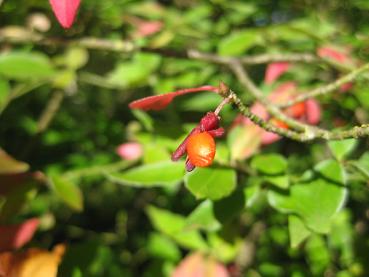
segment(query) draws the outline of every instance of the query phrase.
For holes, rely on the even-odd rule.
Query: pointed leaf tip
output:
[[[207,85],[205,86],[200,86],[202,87],[184,89],[175,91],[176,92],[171,92],[164,94],[156,95],[143,98],[134,101],[129,104],[129,108],[133,109],[148,110],[154,110],[156,111],[161,110],[165,108],[172,102],[175,97],[186,94],[191,93],[206,91],[218,92],[218,88],[213,86]]]
[[[74,21],[81,0],[49,0],[50,4],[55,15],[58,21],[61,25],[62,27],[67,29],[71,27]]]

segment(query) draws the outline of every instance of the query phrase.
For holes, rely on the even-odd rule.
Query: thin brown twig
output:
[[[314,55],[307,53],[290,53],[262,54],[239,57],[224,57],[214,54],[204,53],[196,50],[180,51],[172,49],[139,47],[134,41],[115,39],[117,40],[88,37],[76,39],[52,38],[48,38],[19,26],[8,26],[0,29],[0,42],[6,42],[16,44],[31,43],[52,47],[58,46],[62,47],[71,46],[78,46],[95,50],[102,50],[126,53],[130,53],[135,51],[139,51],[155,53],[168,57],[187,58],[214,62],[220,64],[227,64],[233,60],[237,60],[244,64],[261,64],[280,61],[298,62],[311,63],[321,61],[325,61]]]

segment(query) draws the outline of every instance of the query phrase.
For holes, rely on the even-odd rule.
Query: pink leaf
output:
[[[317,49],[317,55],[322,58],[326,58],[334,60],[337,62],[342,63],[348,62],[350,59],[347,54],[332,47],[328,46],[324,46]]]
[[[306,121],[310,124],[315,125],[319,123],[321,116],[321,109],[319,103],[314,99],[310,99],[305,102],[306,108]]]
[[[264,82],[267,84],[271,84],[276,80],[277,80],[280,75],[281,75],[289,69],[290,65],[288,62],[276,62],[268,65],[266,69],[265,78]]]
[[[125,143],[118,146],[116,150],[116,152],[122,159],[129,160],[133,160],[137,159],[141,157],[143,153],[142,145],[136,142],[128,142],[130,143]]]
[[[152,110],[161,110],[168,106],[173,100],[175,97],[186,94],[191,93],[197,92],[208,91],[217,92],[219,88],[212,86],[207,85],[209,86],[203,86],[201,87],[184,89],[169,93],[151,96],[139,99],[130,103],[129,106],[131,109]]]
[[[14,225],[10,225],[0,226],[0,252],[3,251],[11,250],[20,248],[30,240],[31,240],[39,224],[39,218],[32,218],[20,224]]]
[[[225,266],[217,261],[210,257],[205,257],[199,253],[194,253],[186,257],[177,267],[171,276],[174,277],[228,277],[230,276]]]
[[[139,37],[146,37],[154,34],[158,32],[162,29],[163,25],[163,23],[159,21],[142,21],[138,23],[136,27],[137,27],[136,36]]]
[[[80,4],[80,0],[49,0],[50,4],[55,15],[57,19],[64,29],[65,28],[70,28],[72,25],[74,21],[78,8]]]
[[[265,131],[262,133],[261,142],[264,145],[268,145],[273,143],[281,139],[282,138],[278,135],[274,133]]]

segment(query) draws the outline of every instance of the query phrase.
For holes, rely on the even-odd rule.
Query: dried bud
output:
[[[219,88],[219,94],[223,96],[228,96],[229,92],[229,88],[225,83],[221,82],[220,82],[219,86],[218,90]]]
[[[200,128],[201,132],[217,129],[219,126],[219,122],[220,118],[214,113],[213,112],[209,112],[201,119],[200,124]]]

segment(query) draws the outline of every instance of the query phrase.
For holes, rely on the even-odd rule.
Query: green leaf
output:
[[[0,148],[0,174],[10,174],[21,173],[26,171],[29,169],[29,165],[26,163],[19,161],[16,160]]]
[[[143,161],[145,164],[154,163],[158,163],[163,161],[167,161],[171,158],[167,150],[164,146],[160,144],[156,141],[157,142],[151,142],[144,145],[144,152]]]
[[[282,156],[277,154],[264,154],[262,155],[258,155],[253,158],[251,162],[251,167],[265,174],[275,175],[276,174],[280,174],[286,171],[287,167],[287,163],[286,159]]]
[[[290,215],[288,218],[288,224],[290,239],[290,245],[292,248],[296,248],[301,243],[311,234],[311,231],[307,229],[303,222],[299,217],[294,215]]]
[[[52,186],[55,191],[55,192],[66,204],[72,208],[78,211],[82,211],[83,209],[83,196],[78,186],[71,182],[67,179],[59,176],[53,176],[50,178],[51,184]]]
[[[157,230],[169,236],[182,246],[190,249],[203,250],[207,249],[207,245],[198,231],[192,230],[185,230],[186,224],[186,220],[183,216],[169,212],[169,211],[151,206],[146,209],[146,211],[151,222]]]
[[[54,74],[54,70],[47,56],[36,52],[11,52],[0,55],[0,74],[1,74],[8,78],[18,80],[41,79],[49,78]]]
[[[330,141],[329,140],[328,145],[332,153],[335,157],[336,159],[341,161],[345,157],[351,153],[355,148],[358,142],[358,140],[356,139],[345,139],[347,140],[334,141]]]
[[[345,185],[347,177],[346,178],[346,173],[342,165],[336,161],[334,160],[330,160],[330,159],[321,162],[313,168],[318,172],[325,178],[331,181],[341,185]]]
[[[150,76],[153,74],[160,64],[161,58],[157,55],[145,53],[139,53],[134,56],[133,61],[119,63],[113,71],[109,73],[107,79],[111,84],[123,87],[127,87],[145,84]]]
[[[238,31],[234,32],[221,40],[218,45],[218,54],[226,56],[235,56],[243,54],[250,48],[255,45],[261,42],[261,38],[260,34],[256,31],[246,30],[248,31]]]
[[[344,265],[351,265],[353,261],[355,256],[354,247],[354,231],[353,227],[351,223],[352,219],[350,215],[350,210],[346,209],[337,214],[334,219],[332,226],[332,230],[329,237],[328,236],[329,241],[329,245],[335,248],[340,250],[340,263]]]
[[[324,275],[323,273],[327,268],[330,262],[330,254],[328,248],[325,241],[322,236],[318,235],[312,235],[308,240],[305,246],[305,250],[307,254],[308,261],[310,265],[310,269],[312,270],[313,276],[320,276]]]
[[[165,236],[161,234],[157,233],[151,233],[148,240],[148,244],[147,248],[149,253],[153,256],[164,259],[164,260],[168,260],[176,262],[177,261],[181,258],[181,253],[179,249],[175,243],[172,240]]]
[[[208,241],[210,246],[212,255],[222,262],[227,263],[234,261],[234,260],[236,256],[239,252],[240,248],[243,243],[244,242],[240,239],[230,242],[222,238],[219,234],[219,232],[215,232],[211,233],[207,233],[208,237]]]
[[[273,207],[279,211],[283,213],[290,213],[294,212],[294,202],[291,196],[285,191],[284,190],[270,189],[267,193],[267,198],[269,205]]]
[[[181,163],[176,163],[169,161],[165,161],[163,162],[156,163],[139,166],[121,173],[107,173],[106,176],[112,181],[124,185],[139,187],[169,186],[177,184],[182,180],[184,173],[184,165]]]
[[[197,168],[192,172],[185,176],[185,184],[188,189],[199,199],[204,198],[208,198],[212,200],[217,200],[230,195],[236,186],[236,173],[233,169],[223,168],[207,167],[209,168]]]
[[[318,178],[309,182],[296,184],[290,187],[290,194],[283,192],[270,190],[268,193],[268,200],[271,206],[272,206],[284,213],[293,213],[299,215],[302,219],[307,227],[312,230],[319,233],[327,233],[330,231],[330,227],[333,216],[341,209],[346,199],[347,191],[345,187],[338,185],[323,178]]]
[[[369,152],[365,152],[360,158],[359,160],[355,161],[350,161],[350,163],[354,168],[355,169],[365,177],[363,178],[369,178]]]
[[[191,213],[187,218],[187,220],[186,229],[191,230],[196,229],[200,229],[208,231],[216,231],[220,229],[221,225],[217,219],[215,218],[213,209],[213,203],[209,200],[205,200],[193,211]]]
[[[289,179],[287,175],[281,175],[277,176],[264,176],[263,179],[268,182],[278,187],[283,189],[287,189],[289,186]]]
[[[248,208],[252,206],[256,202],[260,195],[261,191],[260,187],[257,183],[256,185],[252,185],[248,186],[245,187],[243,193],[246,200],[245,203],[245,207]]]

